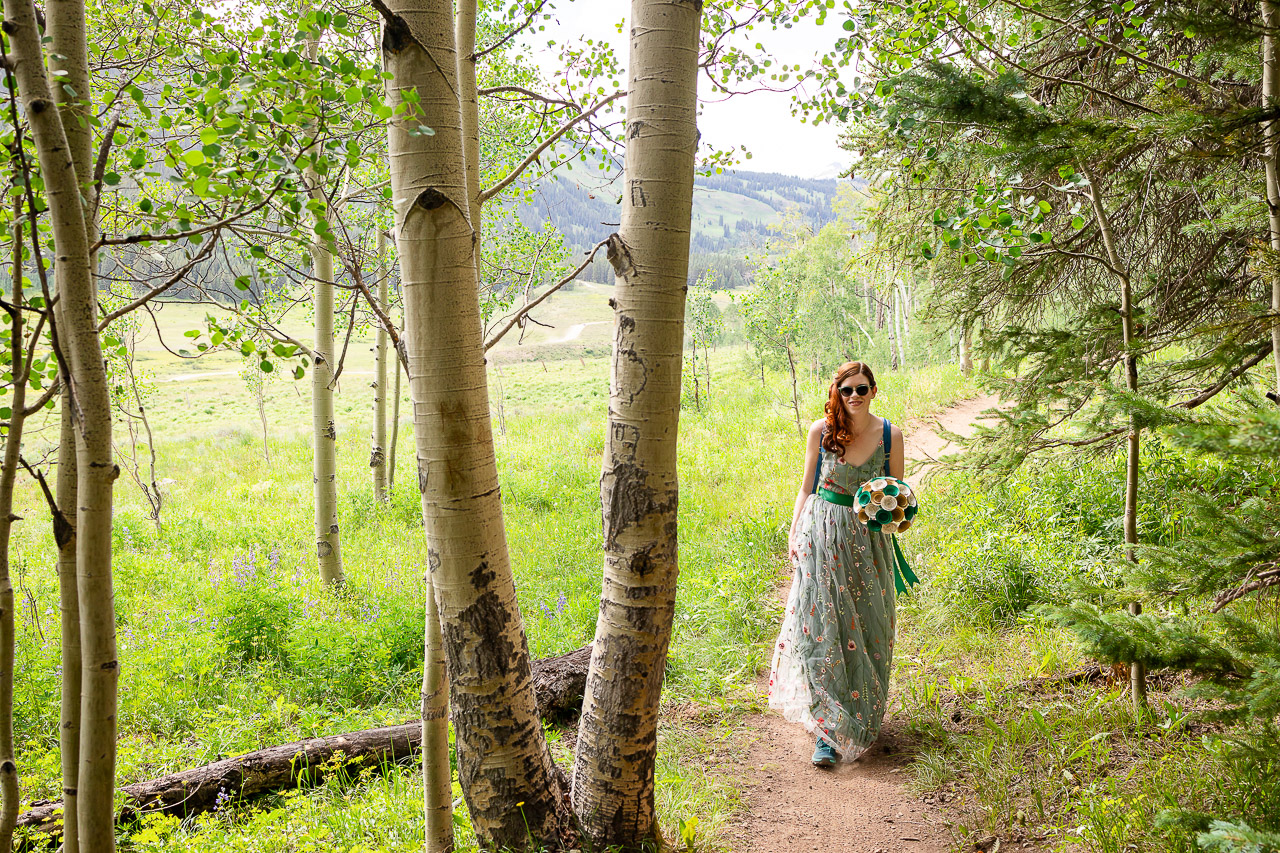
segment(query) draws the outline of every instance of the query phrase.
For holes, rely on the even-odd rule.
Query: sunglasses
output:
[[[842,396],[847,398],[856,393],[859,396],[866,396],[870,391],[872,386],[865,384],[861,384],[856,386],[839,386],[838,390]]]

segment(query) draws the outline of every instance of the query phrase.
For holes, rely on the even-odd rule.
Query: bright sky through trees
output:
[[[703,143],[724,148],[746,145],[753,158],[739,162],[742,169],[811,177],[833,177],[849,164],[849,155],[838,146],[839,125],[827,124],[815,127],[791,115],[791,93],[758,92],[726,99],[711,93],[704,74],[699,81],[699,94],[704,106],[699,122]],[[579,2],[563,3],[545,23],[545,30],[524,36],[533,58],[549,77],[558,70],[558,45],[588,37],[609,42],[623,67],[626,62],[626,43],[618,28],[625,17],[626,5]],[[820,28],[809,18],[792,29],[773,32],[758,29],[754,35],[767,44],[782,63],[808,65],[814,62],[815,51],[838,38],[839,22],[834,15]],[[547,48],[548,40],[555,40],[557,48]]]

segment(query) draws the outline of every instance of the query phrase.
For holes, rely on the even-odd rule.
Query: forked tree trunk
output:
[[[76,539],[82,673],[76,821],[80,851],[114,851],[114,787],[118,667],[111,569],[112,491],[118,470],[112,459],[110,397],[96,325],[96,303],[86,211],[60,110],[53,107],[34,7],[30,0],[4,0],[5,29],[10,41],[14,71],[39,158],[54,237],[62,310],[58,341],[68,361],[74,399],[78,466]],[[86,54],[82,2],[52,3],[47,10],[50,27],[71,34],[63,48],[76,57]]]
[[[64,381],[60,397],[60,433],[53,528],[58,549],[62,671],[59,734],[64,812],[73,818],[65,819],[63,853],[78,853],[80,845],[76,820],[81,728],[82,651],[80,637],[80,605],[76,556],[77,544],[75,533],[78,477],[75,408],[70,381]],[[91,180],[93,144],[84,0],[48,0],[46,30],[50,43],[49,65],[67,85],[53,87],[71,157],[84,198],[92,208],[96,200],[96,186]],[[86,235],[91,245],[99,237],[96,217],[86,217]],[[66,325],[61,299],[54,309],[55,323],[61,328]],[[63,292],[63,267],[57,264],[54,271],[56,292]],[[90,257],[90,271],[96,281],[96,257]]]
[[[1262,52],[1262,92],[1264,109],[1280,108],[1280,4],[1274,0],[1260,0],[1263,27]],[[1263,123],[1262,128],[1265,145],[1266,196],[1269,215],[1269,240],[1272,251],[1280,258],[1280,121],[1272,120]],[[1280,316],[1280,268],[1273,257],[1271,263],[1271,311]],[[1272,326],[1273,355],[1276,377],[1276,389],[1280,394],[1280,319],[1275,319]]]
[[[388,128],[391,174],[406,317],[406,346],[429,567],[443,629],[459,775],[477,837],[483,847],[523,850],[558,846],[566,825],[551,757],[544,739],[530,676],[530,662],[509,562],[491,430],[458,91],[452,3],[429,0],[373,0],[384,21],[382,47],[390,104],[399,112]],[[432,135],[416,133],[421,125],[432,128]]]
[[[579,731],[572,790],[573,807],[593,845],[635,850],[661,839],[653,805],[658,707],[673,622],[677,575],[677,440],[695,153],[697,144],[696,81],[702,3],[697,0],[632,0],[626,161],[620,231],[609,241],[609,258],[616,272],[615,335],[607,441],[601,481],[605,559],[601,604]]]
[[[386,330],[379,324],[376,334],[375,353],[374,404],[374,421],[370,459],[375,500],[381,503],[388,501],[387,460],[385,449],[387,442],[388,338]],[[377,253],[377,274],[378,278],[377,299],[381,310],[386,311],[388,302],[388,274],[386,260],[386,235],[379,229],[376,237]]]
[[[1123,362],[1127,390],[1132,393],[1138,392],[1137,346],[1131,281],[1125,265],[1119,255],[1109,216],[1102,204],[1096,180],[1091,180],[1089,195],[1108,259],[1119,280],[1122,336],[1125,352]],[[1131,561],[1138,561],[1133,546],[1138,543],[1137,524],[1137,505],[1140,470],[1140,442],[1141,426],[1136,414],[1130,416],[1127,443],[1125,504],[1123,524],[1126,557]],[[1131,691],[1135,710],[1140,711],[1145,708],[1147,699],[1145,662],[1133,661],[1130,665]],[[1130,612],[1135,616],[1141,613],[1141,602],[1134,601],[1130,605]]]

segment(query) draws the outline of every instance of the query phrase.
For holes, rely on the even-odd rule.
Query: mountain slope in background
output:
[[[773,173],[734,171],[696,179],[692,228],[690,278],[694,282],[709,269],[716,273],[718,287],[737,287],[748,283],[747,253],[764,249],[771,227],[789,212],[815,232],[835,218],[832,208],[838,184],[837,179],[807,179]],[[586,251],[617,229],[620,216],[619,180],[604,184],[569,172],[543,182],[517,212],[526,226],[536,229],[547,220],[564,235],[567,244],[578,252]],[[612,268],[600,257],[582,276],[587,281],[612,282]]]

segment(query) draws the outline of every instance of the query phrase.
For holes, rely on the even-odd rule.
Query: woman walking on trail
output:
[[[803,476],[794,509],[788,544],[794,575],[771,672],[769,706],[818,736],[812,763],[820,768],[833,766],[839,757],[852,761],[870,745],[879,733],[886,704],[895,632],[895,563],[890,536],[871,532],[858,520],[852,498],[861,484],[884,473],[902,479],[904,438],[899,428],[869,411],[878,391],[872,369],[862,362],[848,362],[837,369],[825,408],[826,415],[809,429]]]

